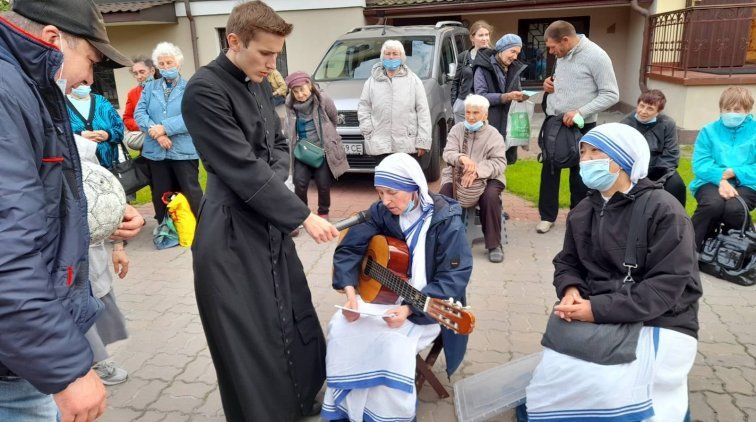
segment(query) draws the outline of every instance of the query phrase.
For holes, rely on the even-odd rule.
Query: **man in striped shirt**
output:
[[[573,25],[567,22],[559,20],[549,25],[543,35],[550,54],[554,54],[557,58],[555,72],[543,82],[544,91],[548,94],[546,108],[546,115],[556,115],[563,114],[563,124],[567,126],[577,125],[583,134],[596,126],[598,113],[607,109],[619,101],[618,87],[611,60],[605,51],[582,34],[578,35]],[[546,233],[553,227],[558,211],[558,198],[561,170],[552,171],[552,167],[545,162],[542,168],[539,201],[539,210],[541,221],[536,227],[537,233]],[[580,178],[578,165],[570,168],[570,175],[571,209],[586,196],[587,189]]]

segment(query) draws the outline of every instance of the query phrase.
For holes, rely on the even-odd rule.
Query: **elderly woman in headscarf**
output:
[[[370,76],[364,85],[358,105],[358,115],[360,130],[364,137],[365,154],[376,156],[377,163],[389,154],[400,152],[421,156],[432,147],[432,126],[429,108],[425,90],[422,81],[406,64],[406,55],[403,44],[397,40],[386,40],[381,49],[381,61],[373,66]]]
[[[392,237],[406,242],[411,257],[408,272],[409,284],[429,297],[446,299],[451,298],[464,304],[466,287],[472,271],[472,257],[461,216],[461,206],[446,197],[430,193],[419,164],[409,154],[399,153],[389,156],[376,167],[374,184],[381,199],[370,207],[367,221],[349,229],[334,253],[333,287],[346,293],[347,299],[344,307],[352,310],[338,311],[330,321],[326,357],[327,387],[321,415],[326,420],[344,419],[357,420],[413,420],[416,411],[415,370],[415,354],[429,345],[441,331],[449,376],[457,369],[465,353],[467,338],[440,326],[421,310],[400,299],[390,304],[366,303],[356,290],[362,261],[372,237],[380,235]],[[357,312],[365,312],[382,317],[363,315]]]
[[[555,347],[547,348],[527,390],[527,409],[530,420],[543,420],[547,415],[550,421],[585,419],[598,420],[637,420],[682,421],[688,408],[687,377],[696,356],[698,324],[698,301],[702,293],[697,267],[692,223],[679,202],[659,185],[646,178],[650,153],[644,138],[637,130],[621,123],[609,123],[593,129],[580,140],[580,175],[590,194],[569,213],[563,248],[554,259],[554,285],[560,302],[555,306],[553,319],[571,324],[580,321],[602,324],[635,323],[636,358],[628,363],[598,364],[593,361],[601,352],[587,343],[583,346],[593,362],[555,351],[570,339],[557,341]],[[635,201],[642,201],[646,201],[636,233],[629,233]],[[627,241],[636,243],[637,267],[625,261]],[[562,325],[562,331],[570,331],[574,326]]]

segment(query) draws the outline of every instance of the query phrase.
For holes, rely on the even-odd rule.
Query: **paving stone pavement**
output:
[[[197,311],[193,288],[191,250],[179,247],[157,252],[152,245],[151,233],[156,223],[148,217],[148,224],[127,249],[131,263],[128,277],[116,283],[117,299],[127,319],[130,338],[109,347],[114,360],[129,371],[129,381],[109,388],[108,410],[102,421],[220,421],[224,419],[214,372]],[[488,263],[482,243],[474,244],[474,270],[469,289],[469,302],[477,317],[476,328],[471,337],[465,361],[449,382],[443,374],[443,361],[434,370],[450,391],[453,382],[540,350],[540,339],[554,295],[551,284],[552,270],[551,260],[562,244],[564,224],[559,222],[550,233],[541,235],[534,233],[533,222],[514,215],[508,224],[510,242],[505,248],[505,261],[501,264]],[[701,330],[698,357],[690,375],[691,407],[694,421],[756,421],[756,288],[744,288],[703,275],[704,293],[700,309]],[[343,297],[330,288],[333,242],[319,246],[304,235],[296,239],[299,255],[307,273],[317,310],[324,329],[334,310],[333,305],[342,303]],[[439,400],[427,385],[419,394],[418,421],[456,421],[453,399]],[[371,193],[347,202],[344,195],[340,199],[359,210],[375,198]],[[512,411],[491,419],[495,421],[513,421]],[[347,209],[331,213],[334,219],[346,216]],[[153,211],[147,205],[140,210],[146,217]],[[368,177],[361,190],[370,191]]]

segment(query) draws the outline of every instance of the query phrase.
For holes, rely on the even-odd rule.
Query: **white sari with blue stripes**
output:
[[[688,407],[687,392],[687,375],[695,359],[697,342],[695,338],[672,330],[656,327],[642,327],[636,351],[636,360],[628,364],[612,365],[600,365],[578,359],[544,348],[543,358],[535,370],[530,385],[526,388],[528,421],[569,422],[585,421],[606,422],[671,421],[682,421]]]

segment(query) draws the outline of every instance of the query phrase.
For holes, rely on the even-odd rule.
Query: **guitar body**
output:
[[[399,295],[366,274],[365,269],[368,257],[372,258],[377,264],[388,269],[406,282],[409,268],[410,254],[407,245],[401,240],[391,237],[376,235],[370,240],[360,273],[358,286],[357,290],[364,301],[369,303],[384,304],[392,304],[396,303]]]

